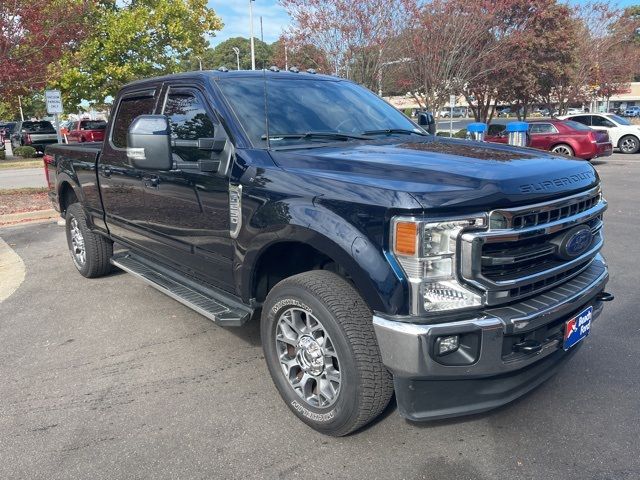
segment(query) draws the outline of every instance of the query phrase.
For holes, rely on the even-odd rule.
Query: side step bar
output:
[[[249,320],[253,312],[251,308],[230,297],[223,292],[197,285],[192,281],[146,259],[129,252],[114,255],[110,262],[117,267],[139,278],[155,288],[222,326],[241,326]]]

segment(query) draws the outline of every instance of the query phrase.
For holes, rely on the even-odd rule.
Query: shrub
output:
[[[1,150],[0,151],[0,160],[5,160],[6,158],[6,153],[4,149],[3,149]]]
[[[466,139],[467,131],[466,129],[462,129],[457,132],[453,133],[452,137],[455,138],[459,138]],[[435,134],[438,136],[447,137],[449,137],[449,132],[447,131],[439,131]]]
[[[35,156],[36,152],[35,148],[28,146],[22,146],[15,148],[13,151],[14,155],[25,158],[31,158]]]
[[[412,108],[405,108],[404,110],[404,114],[409,118],[412,118]]]

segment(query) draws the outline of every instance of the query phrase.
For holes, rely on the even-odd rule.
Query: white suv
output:
[[[636,117],[640,116],[640,106],[630,106],[625,110],[624,115],[628,117]]]
[[[569,115],[557,117],[562,120],[572,120],[591,127],[594,129],[607,131],[614,147],[619,148],[622,153],[630,154],[637,153],[640,149],[640,126],[632,124],[626,119],[614,114],[583,114],[579,115]]]

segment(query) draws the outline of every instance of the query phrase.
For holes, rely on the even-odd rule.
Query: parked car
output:
[[[594,130],[578,122],[555,120],[538,120],[529,122],[528,146],[568,156],[573,156],[587,160],[612,155],[613,148],[607,132],[603,130]],[[485,138],[486,141],[498,143],[507,143],[508,138],[504,131],[505,125],[491,125]]]
[[[626,108],[624,112],[624,116],[631,117],[636,117],[640,116],[640,106],[631,106]]]
[[[612,114],[587,114],[583,115],[569,115],[558,118],[572,120],[583,124],[593,128],[607,131],[614,147],[619,148],[622,153],[629,154],[637,153],[640,149],[640,126],[631,124],[628,120],[619,116]]]
[[[545,381],[577,352],[610,295],[604,291],[609,274],[602,254],[604,201],[598,176],[590,165],[528,149],[432,136],[369,90],[347,80],[308,73],[203,71],[138,81],[123,87],[116,97],[106,140],[100,144],[48,146],[45,156],[52,202],[64,218],[70,258],[81,276],[96,277],[108,274],[114,264],[229,329],[260,319],[264,357],[275,386],[294,415],[321,433],[339,436],[357,430],[383,413],[394,392],[400,415],[418,421],[482,412],[514,400]],[[119,300],[117,284],[107,288],[123,321],[136,322],[130,306]],[[74,296],[60,296],[60,302],[74,302]]]
[[[586,111],[582,108],[568,108],[567,113],[567,115],[577,115],[585,112]]]
[[[464,108],[455,107],[453,110],[453,115],[451,109],[449,108],[442,109],[439,113],[439,117],[442,118],[450,118],[448,117],[457,118],[461,118],[466,116],[466,112]]]
[[[57,143],[57,136],[56,131],[50,121],[23,121],[17,122],[11,137],[11,144],[13,149],[22,146],[30,146],[34,148],[38,154],[44,153],[45,146],[50,144]]]
[[[68,132],[66,136],[68,143],[102,142],[107,124],[104,120],[80,120],[70,125]]]

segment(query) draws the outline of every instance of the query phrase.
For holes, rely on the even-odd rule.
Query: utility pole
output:
[[[255,49],[253,29],[253,13],[252,4],[254,0],[249,0],[249,4],[250,26],[250,36],[251,54],[252,70],[255,70]]]
[[[21,101],[21,96],[18,96],[19,103],[19,107],[21,119],[21,121],[24,121],[24,116]]]
[[[285,42],[284,46],[285,64],[285,71],[288,71],[288,48]]]

